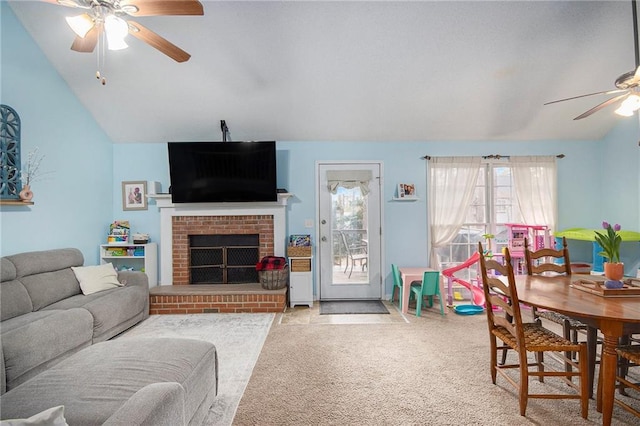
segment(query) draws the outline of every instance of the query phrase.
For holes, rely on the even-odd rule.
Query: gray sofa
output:
[[[217,357],[215,347],[209,343],[187,339],[135,338],[125,337],[109,340],[148,317],[149,307],[148,282],[145,274],[138,272],[118,272],[118,281],[126,285],[85,295],[71,267],[83,266],[83,255],[77,249],[59,249],[19,254],[0,258],[0,419],[26,418],[57,405],[64,405],[64,415],[70,425],[152,425],[198,424],[202,422],[217,393]]]

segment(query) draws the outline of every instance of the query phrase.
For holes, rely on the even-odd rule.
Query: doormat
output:
[[[379,300],[366,300],[362,301],[320,301],[320,315],[349,314],[389,314],[389,312],[383,303]]]

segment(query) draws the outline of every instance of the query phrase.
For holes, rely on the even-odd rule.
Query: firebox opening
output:
[[[227,284],[258,283],[258,277],[256,266],[259,260],[259,234],[229,234],[225,235],[189,235],[189,249],[190,257],[189,266],[190,284]]]

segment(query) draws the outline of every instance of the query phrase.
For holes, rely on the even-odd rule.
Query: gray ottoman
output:
[[[191,339],[169,338],[129,338],[99,343],[82,350],[3,395],[0,399],[0,411],[2,419],[26,418],[55,406],[64,405],[64,415],[69,425],[163,425],[202,424],[217,393],[217,355],[215,346],[207,342]]]

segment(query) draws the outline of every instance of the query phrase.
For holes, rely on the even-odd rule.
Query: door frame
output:
[[[316,292],[315,297],[318,301],[322,301],[320,275],[320,247],[318,239],[320,235],[320,166],[323,165],[372,164],[378,166],[380,171],[379,185],[380,209],[379,213],[380,221],[380,288],[381,300],[387,300],[386,287],[385,249],[384,194],[384,162],[379,160],[317,160],[315,163],[315,194],[316,198],[315,203],[315,230],[317,251],[315,261],[314,279]]]

